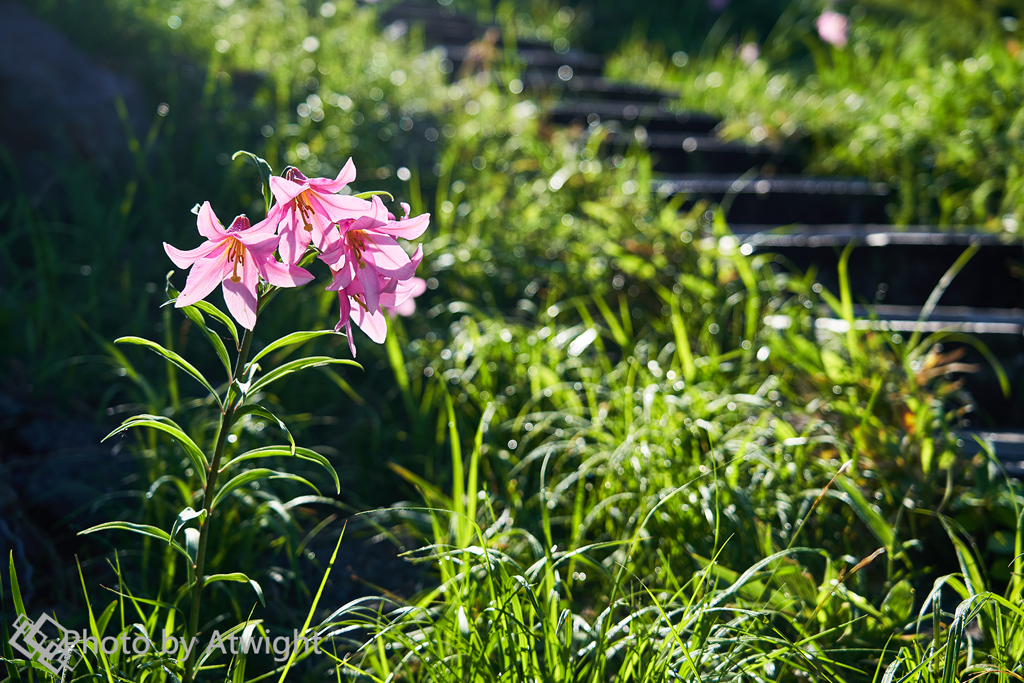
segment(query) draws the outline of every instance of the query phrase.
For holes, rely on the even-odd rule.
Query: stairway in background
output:
[[[1003,362],[1014,392],[1007,400],[1000,390],[996,373],[978,351],[968,345],[964,362],[976,363],[981,370],[962,376],[977,404],[971,429],[962,434],[966,453],[978,452],[974,434],[989,440],[1010,474],[1024,478],[1024,430],[1024,392],[1024,251],[1020,240],[974,230],[916,226],[898,229],[885,223],[890,186],[857,178],[807,176],[801,154],[784,146],[723,141],[714,134],[720,120],[704,113],[679,111],[679,94],[605,80],[602,57],[572,49],[560,54],[546,43],[518,40],[516,47],[525,89],[557,100],[546,112],[551,123],[591,130],[599,126],[612,132],[605,144],[612,150],[639,143],[651,152],[655,177],[652,189],[665,196],[686,195],[685,207],[700,199],[720,204],[735,235],[753,251],[775,253],[803,272],[815,266],[819,283],[837,293],[839,254],[848,243],[857,245],[848,262],[853,299],[870,305],[870,321],[866,308],[857,307],[862,324],[909,337],[932,290],[964,250],[974,243],[980,249],[952,282],[927,321],[919,327],[926,333],[949,328],[976,336]],[[453,73],[484,44],[501,49],[501,32],[433,2],[405,2],[382,14],[381,24],[403,32],[413,24],[421,25],[427,46],[443,48]],[[835,331],[845,324],[825,311],[814,322],[822,332]],[[776,315],[769,323],[783,327],[787,322]]]

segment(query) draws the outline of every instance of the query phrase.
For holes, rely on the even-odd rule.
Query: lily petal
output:
[[[379,309],[367,311],[357,306],[352,310],[352,319],[371,340],[379,344],[385,342],[387,331],[387,325],[386,318]]]
[[[318,190],[323,192],[336,193],[340,191],[347,185],[356,179],[356,167],[351,157],[341,170],[335,180],[331,181],[327,179],[314,179],[311,184]]]
[[[421,236],[426,230],[429,225],[430,214],[426,213],[412,218],[389,222],[385,227],[378,228],[378,231],[409,240],[415,239]]]
[[[200,234],[210,240],[218,240],[223,238],[226,234],[226,230],[214,213],[208,200],[201,207],[197,217],[197,226]]]
[[[222,244],[220,249],[214,252],[209,256],[195,262],[190,271],[184,288],[175,303],[175,308],[181,308],[195,303],[203,299],[213,291],[227,275],[230,271],[230,265],[227,259],[228,245]]]
[[[401,279],[406,279],[412,276],[415,270],[415,266],[405,251],[392,237],[368,231],[363,254],[365,260],[372,261],[374,268],[383,274]]]
[[[238,323],[248,330],[252,330],[256,322],[257,312],[257,303],[256,288],[258,281],[257,267],[251,258],[246,258],[242,266],[242,275],[239,282],[234,282],[229,278],[223,279],[223,295],[229,311]]]
[[[368,310],[372,311],[379,310],[380,304],[381,283],[379,275],[370,267],[356,269],[356,276],[363,290],[365,303]]]
[[[371,208],[370,203],[365,200],[353,196],[332,194],[310,193],[310,203],[314,211],[314,214],[325,218],[326,223],[331,223],[350,218],[357,218],[366,214]]]
[[[269,181],[271,191],[279,205],[286,205],[302,192],[309,188],[308,183],[299,183],[277,176],[272,176]]]
[[[186,251],[178,249],[165,242],[163,244],[165,252],[175,265],[180,268],[187,268],[191,266],[198,260],[206,256],[216,249],[220,245],[219,241],[209,240],[195,249]]]
[[[303,225],[299,221],[297,216],[293,213],[286,216],[282,224],[279,236],[280,240],[279,245],[280,255],[286,263],[295,264],[300,260],[312,238],[310,232],[305,230]]]
[[[304,285],[313,280],[314,276],[304,269],[297,266],[278,262],[271,257],[261,263],[257,261],[260,273],[270,284],[280,287],[294,287]]]
[[[352,306],[349,298],[345,292],[339,292],[339,304],[340,310],[339,321],[335,328],[339,332],[344,328],[352,357],[356,358],[356,348],[351,329],[351,317],[350,315]]]

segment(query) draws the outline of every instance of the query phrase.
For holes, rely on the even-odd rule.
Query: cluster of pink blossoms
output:
[[[396,238],[411,240],[421,236],[429,224],[429,213],[410,218],[408,204],[402,204],[406,216],[397,220],[375,195],[368,200],[338,193],[356,178],[355,166],[350,159],[336,179],[308,178],[292,167],[281,177],[271,177],[270,186],[275,202],[265,220],[253,226],[244,215],[236,217],[228,228],[223,227],[207,201],[198,212],[197,228],[208,241],[196,248],[185,252],[164,242],[165,251],[178,268],[191,268],[185,285],[174,306],[183,307],[199,302],[221,284],[228,311],[244,327],[251,330],[256,322],[259,279],[278,287],[301,286],[313,280],[313,275],[297,265],[312,244],[330,269],[334,279],[326,289],[339,292],[340,318],[335,330],[346,332],[352,354],[357,354],[350,325],[354,322],[375,342],[384,342],[388,325],[381,308],[405,316],[415,311],[414,298],[426,291],[425,281],[413,276],[422,259],[422,246],[418,246],[411,258]]]

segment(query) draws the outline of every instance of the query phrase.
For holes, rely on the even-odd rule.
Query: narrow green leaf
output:
[[[249,158],[255,165],[260,175],[261,181],[261,187],[265,201],[265,208],[268,213],[272,202],[272,196],[269,181],[273,173],[272,167],[262,158],[250,152],[243,150],[238,150],[232,156],[232,161],[241,156]]]
[[[200,525],[205,517],[205,510],[197,511],[190,507],[187,507],[179,513],[173,525],[169,536],[169,540],[174,538],[184,525],[193,519],[200,518]]]
[[[13,650],[10,644],[10,636],[6,618],[6,613],[5,596],[3,588],[3,581],[0,579],[0,637],[2,641],[0,644],[5,662],[8,675],[8,681],[15,683],[20,683],[20,677],[17,669],[14,663],[15,657]],[[12,587],[15,581],[14,577],[15,575],[12,570],[10,573]],[[13,566],[13,549],[10,557],[12,566]]]
[[[980,594],[984,591],[986,583],[981,567],[975,554],[961,539],[946,517],[940,515],[939,519],[954,547],[955,553],[962,572],[966,581],[967,587],[972,596]]]
[[[344,534],[344,527],[341,534],[340,534],[333,553],[320,585],[308,612],[300,634],[305,637],[314,614],[317,608],[325,587],[328,583],[328,579],[336,561],[338,553]],[[278,683],[284,683],[287,675],[298,653],[299,649],[297,646],[292,648],[291,654],[285,665]]]
[[[217,320],[225,327],[231,336],[236,346],[236,350],[240,348],[240,343],[237,329],[232,319],[222,311],[207,301],[202,300],[192,305],[196,308]]]
[[[185,528],[185,547],[186,553],[190,559],[194,567],[197,561],[199,541],[201,536],[198,530],[191,528]]]
[[[212,386],[198,370],[178,354],[165,348],[161,345],[149,340],[133,336],[126,336],[115,340],[115,343],[127,343],[142,346],[153,351],[178,367],[190,375],[204,386],[217,401],[221,405],[221,400],[219,396]]]
[[[908,344],[908,348],[916,347],[922,334],[922,325],[930,316],[944,293],[955,278],[967,263],[980,248],[980,243],[973,243],[965,250],[950,267],[933,289],[921,311]]]
[[[247,393],[254,394],[262,390],[268,385],[275,381],[300,370],[332,364],[350,365],[362,369],[361,365],[355,361],[324,356],[313,356],[288,362],[276,368],[254,382],[250,387]]]
[[[306,479],[290,473],[276,471],[264,468],[258,468],[240,473],[230,480],[218,491],[211,506],[211,510],[230,493],[240,487],[262,479],[286,479],[303,483],[319,493],[318,489]]]
[[[340,483],[338,475],[334,467],[326,457],[309,449],[298,447],[288,449],[282,446],[269,446],[255,449],[239,455],[232,459],[223,466],[219,472],[223,473],[242,461],[268,457],[295,457],[319,464],[331,475],[337,492],[340,493]]]
[[[268,354],[280,348],[291,345],[302,343],[312,339],[324,336],[344,336],[333,330],[321,330],[319,331],[301,331],[292,333],[280,338],[263,348],[260,352],[255,355],[249,363],[250,366]]]
[[[95,619],[95,615],[93,610],[80,564],[76,559],[76,564],[89,618],[89,630],[98,641],[104,636],[99,629]],[[102,647],[95,649],[102,664],[108,683],[114,683],[114,680],[109,661]],[[79,532],[82,534],[88,532]]]
[[[79,532],[78,535],[88,535],[99,531],[112,530],[121,530],[155,538],[166,542],[176,550],[188,558],[189,554],[181,545],[173,541],[168,533],[157,527],[154,526],[118,521],[100,524]]]
[[[320,370],[324,374],[333,382],[354,402],[360,406],[365,405],[366,401],[352,388],[350,384],[339,375],[336,371],[329,367],[321,367]]]
[[[290,445],[290,451],[289,455],[295,455],[296,445],[293,436],[285,423],[279,418],[267,409],[259,404],[252,403],[244,406],[235,413],[235,421],[247,415],[258,415],[270,420],[278,425],[279,428],[285,433]],[[221,471],[225,470],[222,467]]]
[[[22,615],[26,614],[17,577],[12,550],[9,559],[9,575],[13,601],[15,606],[16,614]]]
[[[198,325],[213,347],[224,367],[229,378],[232,374],[232,369],[227,350],[220,336],[209,327],[201,311],[194,304],[180,309],[192,322]],[[176,301],[180,292],[171,285],[170,278],[174,271],[169,271],[165,288],[169,303]]]
[[[244,683],[245,679],[245,675],[246,661],[249,648],[241,644],[251,640],[253,632],[258,624],[256,623],[248,623],[242,631],[240,638],[240,642],[239,653],[236,658],[236,662],[232,674],[231,683]]]
[[[256,593],[261,604],[265,607],[265,602],[262,589],[256,581],[251,579],[243,573],[239,572],[233,573],[211,575],[204,578],[204,585],[219,581],[225,581],[245,583],[249,583],[253,588]]]
[[[841,476],[835,481],[843,489],[855,511],[868,526],[878,539],[887,549],[890,553],[893,551],[894,535],[892,528],[885,520],[871,505],[863,495],[857,486],[845,476]]]
[[[209,464],[204,454],[194,442],[178,425],[168,418],[155,415],[140,415],[127,419],[120,426],[105,437],[104,441],[128,429],[138,427],[145,427],[164,432],[177,441],[184,451],[204,484],[206,483],[206,474]]]
[[[226,348],[220,336],[210,329],[206,324],[205,319],[200,311],[193,306],[187,306],[180,309],[188,318],[198,326],[210,342],[223,365],[229,378],[232,372],[230,358]]]
[[[394,197],[389,192],[381,190],[374,190],[355,194],[351,196],[361,199],[368,199],[373,196],[387,196],[390,201],[394,201]]]
[[[97,621],[97,625],[100,633],[104,633],[117,606],[118,602],[115,598],[101,613]]]

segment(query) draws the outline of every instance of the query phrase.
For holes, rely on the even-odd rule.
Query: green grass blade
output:
[[[330,561],[305,620],[301,633],[304,638],[308,630],[331,572],[335,564],[340,546],[343,539],[345,529],[343,528],[338,540]],[[296,644],[281,674],[279,683],[284,683],[286,677],[298,653],[298,646]]]

